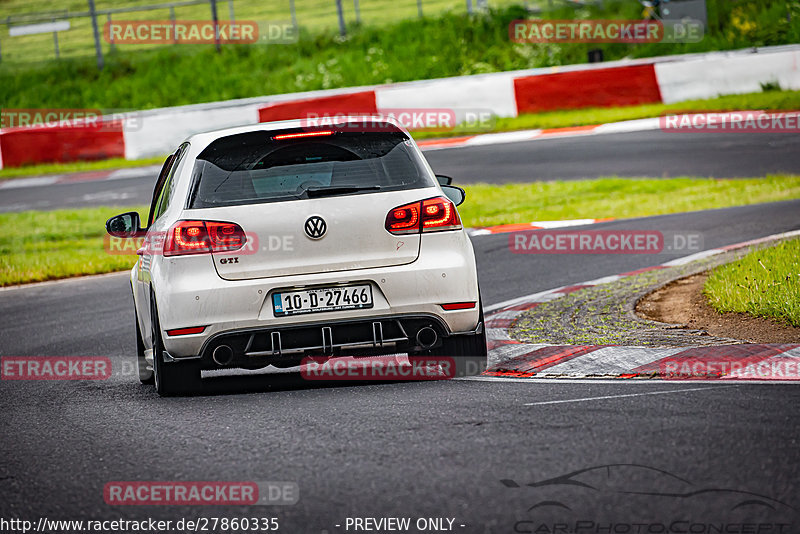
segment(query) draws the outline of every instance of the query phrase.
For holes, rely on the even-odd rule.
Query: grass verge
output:
[[[749,179],[721,180],[698,178],[681,178],[668,180],[607,178],[593,180],[515,184],[496,186],[482,184],[467,186],[467,201],[459,210],[465,226],[472,227],[546,220],[581,218],[636,217],[800,198],[800,176],[783,175]],[[90,274],[96,274],[131,268],[136,258],[130,255],[109,255],[103,248],[104,222],[110,216],[130,210],[122,207],[103,207],[40,212],[34,211],[0,214],[0,226],[5,230],[0,236],[0,286]],[[145,213],[146,206],[135,206],[130,209]]]
[[[116,207],[93,208],[61,210],[48,212],[32,211],[0,214],[0,225],[4,230],[0,236],[0,286],[62,278],[74,276],[112,272],[130,268],[135,262],[136,256],[107,254],[103,249],[104,223],[109,217],[128,210]],[[146,214],[146,206],[139,206],[132,208]]]
[[[536,221],[584,218],[629,218],[709,209],[800,198],[800,175],[769,175],[763,178],[729,179],[721,180],[710,178],[637,179],[631,178],[605,178],[590,180],[560,181],[497,185],[480,184],[465,186],[468,200],[458,209],[466,226],[477,227]]]
[[[760,317],[765,317],[787,322],[796,327],[800,327],[800,247],[800,238],[781,242],[776,246],[755,251],[735,262],[719,267],[712,272],[705,283],[704,292],[711,306],[719,312],[741,312]]]

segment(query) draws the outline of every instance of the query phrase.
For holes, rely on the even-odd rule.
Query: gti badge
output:
[[[327,228],[326,222],[320,216],[311,216],[306,221],[304,226],[306,235],[313,239],[320,239],[325,235]]]

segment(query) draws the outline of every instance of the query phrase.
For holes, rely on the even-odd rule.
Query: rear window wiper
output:
[[[304,190],[309,198],[330,195],[334,195],[351,193],[369,190],[379,190],[382,188],[377,185],[371,185],[369,186],[341,186],[319,187],[310,187]]]

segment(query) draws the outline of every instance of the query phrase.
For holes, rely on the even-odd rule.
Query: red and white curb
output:
[[[660,128],[660,119],[656,117],[596,125],[546,129],[537,129],[481,134],[449,138],[422,140],[417,143],[423,151],[442,149],[503,144],[555,138],[579,137],[609,133],[625,133],[641,131],[656,130]]]
[[[433,150],[502,144],[559,138],[578,137],[608,134],[613,134],[660,130],[667,132],[689,132],[693,131],[707,133],[725,132],[734,133],[738,130],[735,125],[746,126],[749,118],[758,115],[770,119],[779,119],[793,118],[794,132],[798,121],[798,112],[772,112],[761,110],[751,110],[747,111],[733,111],[668,115],[675,120],[667,121],[666,116],[638,119],[594,125],[547,129],[537,129],[485,134],[419,141],[418,144],[422,150]],[[718,122],[724,117],[729,128],[724,130]],[[757,126],[753,126],[748,132],[759,131]],[[770,131],[768,126],[763,131]],[[671,127],[672,122],[677,126]]]
[[[468,235],[472,237],[477,236],[516,232],[543,229],[551,229],[589,225],[597,223],[612,221],[615,218],[603,218],[601,219],[579,219],[567,220],[545,221],[536,221],[528,223],[520,223],[499,225],[488,227],[467,229]]]
[[[492,378],[661,378],[800,381],[800,344],[746,344],[700,347],[656,348],[619,346],[558,346],[524,343],[511,339],[508,331],[520,314],[541,304],[560,298],[578,290],[609,283],[640,273],[686,264],[696,260],[766,242],[800,236],[800,230],[773,235],[706,251],[669,261],[663,264],[540,292],[496,304],[485,309],[489,362],[498,362],[476,379]]]

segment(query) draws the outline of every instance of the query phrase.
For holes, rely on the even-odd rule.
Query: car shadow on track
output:
[[[311,381],[304,379],[300,373],[276,373],[274,374],[266,374],[235,376],[209,377],[203,378],[201,390],[194,392],[192,396],[210,396],[249,393],[259,393],[289,391],[297,390],[358,387],[371,385],[399,383],[409,381],[395,380],[389,381],[385,380],[361,381],[332,380],[328,381],[317,380]]]

